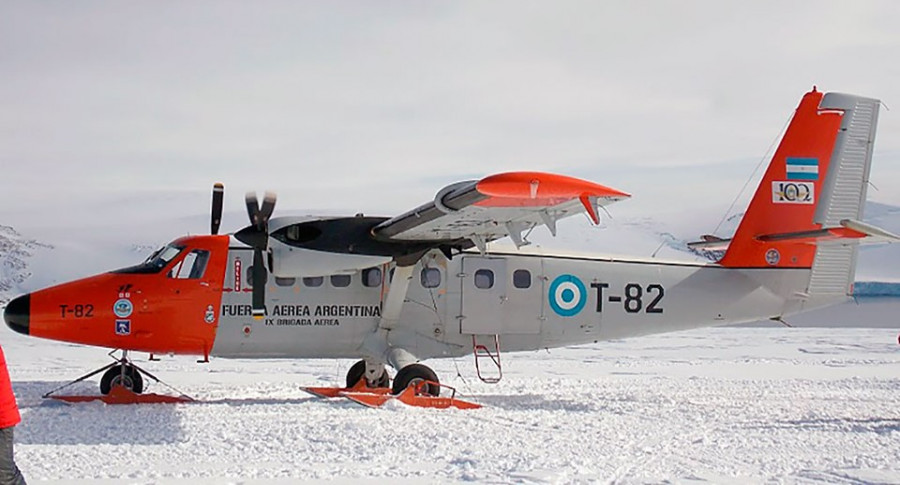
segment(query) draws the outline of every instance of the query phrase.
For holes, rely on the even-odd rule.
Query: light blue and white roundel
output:
[[[115,302],[113,308],[114,314],[120,318],[127,318],[132,314],[133,310],[133,305],[131,301],[127,299],[120,299]]]
[[[548,297],[550,305],[554,312],[563,317],[570,317],[576,315],[582,310],[586,303],[587,299],[587,292],[583,283],[576,276],[565,274],[559,276],[553,280],[549,287]]]

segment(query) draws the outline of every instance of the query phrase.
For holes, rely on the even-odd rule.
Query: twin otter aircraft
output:
[[[127,358],[127,351],[241,358],[360,358],[347,374],[347,387],[365,385],[402,392],[411,384],[439,380],[423,360],[474,353],[479,376],[488,381],[501,377],[500,352],[531,350],[787,316],[849,299],[860,241],[895,242],[899,237],[862,222],[879,103],[876,99],[815,91],[805,94],[733,238],[723,239],[707,236],[693,247],[725,251],[718,263],[668,262],[527,251],[524,234],[542,224],[555,236],[557,220],[584,212],[598,224],[598,209],[631,196],[624,192],[580,179],[538,172],[505,173],[451,185],[439,191],[433,200],[397,217],[271,217],[276,199],[268,193],[260,207],[253,193],[246,196],[251,225],[232,235],[217,235],[222,206],[223,186],[217,184],[213,192],[212,235],[182,237],[161,248],[141,264],[48,288],[13,299],[3,314],[8,326],[21,334],[123,350],[121,359],[107,370],[100,384],[104,395],[114,383],[141,393],[143,380]],[[488,243],[508,236],[519,249],[511,252],[488,251]],[[438,386],[429,384],[426,392],[437,396]]]

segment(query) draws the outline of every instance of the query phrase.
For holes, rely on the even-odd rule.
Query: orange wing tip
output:
[[[599,225],[600,221],[597,211],[596,199],[592,200],[590,196],[583,194],[579,198],[586,212],[592,221],[595,225]]]
[[[630,197],[630,194],[605,186],[581,179],[562,175],[539,172],[509,172],[489,176],[479,181],[476,186],[478,192],[493,198],[505,200],[511,206],[525,206],[554,205],[577,198],[601,198],[619,200]]]

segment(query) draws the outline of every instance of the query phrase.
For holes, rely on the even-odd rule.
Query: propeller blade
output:
[[[255,192],[248,192],[245,196],[245,202],[249,218],[252,224],[258,227],[260,222],[258,201]]]
[[[220,227],[223,207],[224,185],[221,183],[216,183],[213,187],[212,197],[211,220],[211,235],[217,235]]]
[[[259,211],[260,217],[267,223],[269,219],[273,213],[275,207],[276,199],[276,194],[272,192],[267,191],[264,196],[263,202],[261,207]]]
[[[259,248],[254,248],[253,264],[251,269],[252,273],[252,315],[254,319],[259,319],[263,318],[266,312],[265,305],[265,290],[267,275],[263,259],[263,251]]]
[[[266,192],[261,207],[259,203],[255,192],[248,192],[245,197],[245,201],[251,225],[234,234],[235,238],[246,244],[254,249],[253,261],[251,270],[253,279],[252,296],[252,316],[256,319],[261,319],[265,314],[265,290],[267,275],[266,265],[263,257],[268,245],[268,221],[274,210],[277,196],[271,192]]]

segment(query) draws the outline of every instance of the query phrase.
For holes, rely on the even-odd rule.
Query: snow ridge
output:
[[[25,238],[10,226],[0,225],[0,306],[4,305],[11,299],[13,295],[22,292],[21,286],[32,274],[27,260],[32,257],[36,249],[52,249],[53,246],[30,239]]]

